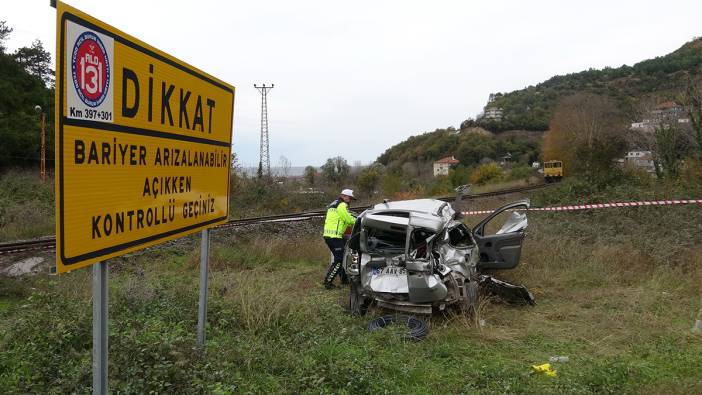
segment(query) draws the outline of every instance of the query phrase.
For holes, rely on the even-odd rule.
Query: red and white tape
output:
[[[681,199],[679,200],[667,200],[651,201],[629,202],[619,202],[596,204],[570,205],[566,206],[544,207],[540,208],[536,207],[529,208],[529,211],[569,211],[593,209],[621,207],[655,206],[675,205],[696,204],[702,204],[702,199]],[[462,212],[463,215],[491,214],[495,210],[481,210],[479,211],[472,211]]]

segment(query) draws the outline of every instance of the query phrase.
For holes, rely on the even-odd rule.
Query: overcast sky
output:
[[[237,87],[235,106],[233,148],[245,166],[258,164],[260,125],[260,96],[253,83],[276,83],[268,98],[271,166],[276,166],[283,154],[294,166],[321,165],[326,158],[341,155],[350,162],[370,163],[386,149],[412,135],[459,124],[480,112],[491,92],[506,92],[538,83],[554,75],[576,72],[589,68],[615,67],[670,53],[694,37],[702,35],[702,1],[496,1],[320,1],[145,1],[69,0],[69,4]],[[28,45],[38,37],[55,56],[55,10],[49,6],[49,0],[0,1],[0,18],[15,30],[8,43],[9,50]]]

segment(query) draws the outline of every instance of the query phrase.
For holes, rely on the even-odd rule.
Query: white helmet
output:
[[[353,190],[349,189],[343,189],[340,194],[348,196],[355,200],[355,198],[353,194]]]

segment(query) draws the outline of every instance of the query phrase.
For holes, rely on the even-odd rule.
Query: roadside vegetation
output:
[[[54,182],[50,179],[46,182],[42,182],[37,171],[15,169],[0,173],[0,242],[18,240],[50,235],[54,234]]]
[[[117,393],[444,393],[693,393],[702,391],[698,368],[702,362],[702,337],[690,330],[702,305],[698,286],[702,283],[702,212],[698,206],[675,206],[558,213],[532,212],[520,268],[496,276],[525,285],[536,295],[536,306],[508,306],[493,300],[483,301],[475,320],[452,314],[432,316],[430,336],[420,343],[406,342],[390,330],[371,334],[365,329],[369,320],[382,312],[373,310],[364,318],[352,318],[345,309],[346,289],[327,291],[320,284],[329,254],[312,225],[305,231],[262,229],[229,234],[216,231],[212,246],[206,352],[200,353],[195,346],[199,254],[196,240],[110,260],[110,389]],[[0,278],[0,392],[10,394],[90,393],[91,321],[89,269],[54,277]],[[583,193],[594,193],[593,200],[628,199],[669,193],[680,198],[698,192],[671,185],[669,191],[636,185],[597,189],[569,181],[536,194],[531,200],[537,205],[568,203]],[[545,363],[554,355],[569,356],[569,362],[555,364],[556,378],[531,373],[531,365]],[[475,208],[493,208],[496,202],[483,199]]]

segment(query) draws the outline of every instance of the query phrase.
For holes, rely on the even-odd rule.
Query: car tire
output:
[[[464,309],[470,316],[474,316],[477,310],[478,305],[479,291],[479,287],[477,281],[470,279],[464,283],[466,295],[466,300],[465,304]]]
[[[366,297],[361,294],[360,285],[356,281],[352,281],[350,284],[349,305],[351,314],[355,316],[363,316],[367,313],[369,302]]]

